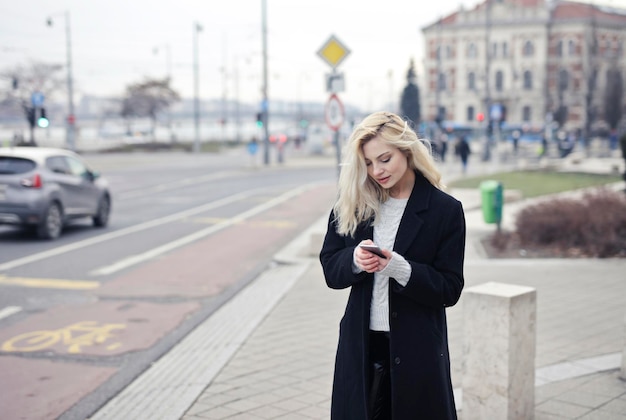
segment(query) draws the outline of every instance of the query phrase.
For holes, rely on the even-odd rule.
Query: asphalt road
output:
[[[87,417],[268,266],[274,253],[328,210],[333,200],[336,172],[332,166],[287,164],[254,165],[243,148],[216,154],[167,153],[95,154],[84,156],[91,165],[109,180],[113,196],[113,209],[110,225],[103,229],[93,228],[89,220],[74,222],[57,241],[42,241],[15,228],[0,226],[0,370],[4,374],[0,386],[0,406],[6,418],[49,418],[78,419]]]

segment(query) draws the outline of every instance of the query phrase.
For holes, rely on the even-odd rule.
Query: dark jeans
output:
[[[390,366],[389,333],[385,332],[370,331],[369,339],[370,339],[369,351],[370,355],[370,398],[369,403],[371,420],[391,420],[391,397]]]

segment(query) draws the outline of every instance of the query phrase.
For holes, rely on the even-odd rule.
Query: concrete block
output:
[[[534,419],[534,413],[536,330],[536,292],[534,288],[491,282],[466,289],[463,296],[464,338],[463,355],[464,353],[462,386],[463,390],[462,416],[464,420],[501,419]]]

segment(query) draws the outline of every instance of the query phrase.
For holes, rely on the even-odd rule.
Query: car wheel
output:
[[[93,216],[93,223],[95,226],[102,227],[106,226],[108,224],[109,216],[111,208],[110,198],[106,195],[101,198],[99,203],[97,212],[95,216]]]
[[[43,239],[55,239],[60,236],[63,226],[63,217],[61,208],[59,204],[53,201],[48,207],[45,212],[44,216],[37,228],[37,235]]]

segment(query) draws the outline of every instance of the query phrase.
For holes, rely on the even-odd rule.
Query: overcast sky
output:
[[[0,66],[2,70],[33,61],[66,64],[65,11],[70,13],[73,71],[77,98],[84,94],[109,96],[122,95],[127,84],[140,81],[145,77],[164,77],[168,71],[168,50],[170,56],[173,85],[183,96],[193,97],[193,35],[194,21],[204,28],[199,34],[200,97],[204,99],[222,97],[256,103],[261,99],[262,71],[261,0],[54,0],[34,0],[18,1],[2,0],[0,4]],[[340,94],[342,100],[373,111],[397,97],[405,84],[405,75],[411,58],[421,63],[424,48],[421,28],[462,7],[474,8],[480,0],[267,0],[269,96],[274,99],[325,101],[324,76],[331,69],[316,53],[331,35],[336,35],[352,52],[338,68],[345,74],[346,91]],[[601,0],[605,4],[626,8],[626,0]],[[48,17],[52,18],[53,26],[45,24]]]

